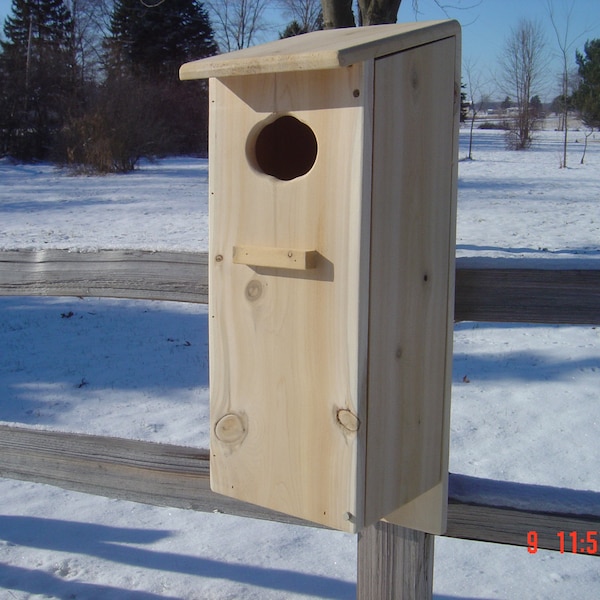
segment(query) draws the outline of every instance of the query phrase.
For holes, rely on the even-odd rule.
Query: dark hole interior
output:
[[[265,173],[281,180],[288,181],[305,174],[311,169],[315,162],[317,154],[317,140],[311,128],[294,117],[287,115],[279,118],[264,127],[257,136],[255,147],[255,157],[259,168]]]

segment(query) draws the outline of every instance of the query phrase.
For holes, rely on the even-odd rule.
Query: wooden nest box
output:
[[[211,453],[211,486],[215,492],[352,533],[383,518],[398,524],[434,533],[444,532],[446,516],[453,314],[458,115],[460,104],[460,27],[454,20],[320,31],[186,64],[180,70],[181,79],[210,78],[209,172],[210,258],[209,275]]]

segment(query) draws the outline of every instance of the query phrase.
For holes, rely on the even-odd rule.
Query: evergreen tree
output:
[[[550,104],[549,111],[558,115],[563,115],[565,108],[565,102],[567,110],[571,110],[574,106],[572,101],[572,97],[567,97],[566,100],[564,95],[560,94],[554,98]],[[559,127],[559,130],[562,131],[564,127]]]
[[[84,115],[72,119],[64,130],[64,153],[68,162],[86,170],[126,172],[133,169],[140,158],[170,154],[206,152],[207,143],[207,85],[204,81],[179,82],[178,71],[182,63],[217,53],[217,47],[206,11],[198,0],[169,0],[152,4],[138,0],[115,0],[110,20],[110,34],[105,43],[105,80],[98,88]]]
[[[206,152],[207,108],[207,82],[179,82],[178,71],[182,63],[216,54],[218,49],[207,13],[202,3],[197,0],[170,0],[152,5],[135,0],[116,0],[110,23],[111,36],[108,41],[109,57],[107,68],[109,75],[108,86],[115,77],[128,77],[153,86],[154,90],[153,96],[159,106],[151,110],[158,122],[162,113],[162,130],[170,133],[149,144],[160,153]]]
[[[292,19],[283,32],[279,34],[280,39],[291,37],[302,34],[323,29],[323,17],[322,6],[320,0],[281,0],[281,4],[286,14],[290,16]]]
[[[295,20],[294,20],[288,24],[284,30],[284,31],[279,34],[280,39],[282,39],[304,34],[309,32],[308,28],[303,27]]]
[[[573,95],[573,102],[580,113],[584,124],[591,128],[600,128],[600,38],[585,42],[584,49],[584,55],[577,50],[576,57],[581,83]]]
[[[530,99],[529,108],[531,116],[535,119],[538,119],[542,117],[543,110],[543,106],[539,95],[535,95]]]
[[[54,142],[55,137],[72,105],[75,96],[76,70],[73,43],[73,24],[70,13],[61,0],[13,0],[10,14],[4,24],[5,41],[1,41],[0,72],[2,92],[0,99],[0,133],[2,137],[2,148],[4,152],[24,160],[47,158]]]
[[[147,79],[166,78],[176,80],[179,67],[185,62],[218,53],[217,47],[207,13],[202,4],[196,0],[169,0],[153,6],[143,3],[138,0],[116,0],[111,19],[111,35],[110,42],[112,66],[130,71],[133,75]]]

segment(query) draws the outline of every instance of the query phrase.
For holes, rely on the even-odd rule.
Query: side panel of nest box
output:
[[[438,533],[445,531],[446,513],[454,293],[457,149],[458,115],[460,92],[456,38],[452,37],[377,60],[375,70],[375,108],[370,287],[368,416],[366,479],[366,523],[388,516],[389,520],[407,527]],[[406,510],[390,514],[405,505]]]

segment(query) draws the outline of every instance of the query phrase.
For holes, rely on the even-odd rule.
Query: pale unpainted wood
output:
[[[86,296],[166,300],[187,302],[206,303],[208,298],[207,281],[207,255],[203,253],[126,250],[102,250],[95,252],[71,252],[64,250],[0,250],[0,295],[9,296],[13,295]]]
[[[279,268],[297,270],[303,270],[315,268],[317,266],[318,252],[311,250],[284,248],[273,248],[241,246],[235,246],[233,253],[233,262],[236,264],[242,264],[254,267]]]
[[[212,436],[212,489],[348,531],[377,520],[445,481],[447,467],[449,373],[452,314],[454,226],[456,190],[457,44],[454,38],[447,39],[378,59],[374,72],[363,63],[350,69],[211,79],[212,130],[210,291],[213,394],[211,398],[212,429],[223,419],[238,423],[236,440]],[[318,143],[317,162],[305,176],[285,183],[263,175],[252,149],[262,127],[276,123],[277,115],[293,114],[313,131]],[[254,267],[255,276],[228,260],[230,247],[246,246],[315,248],[326,261],[309,276],[301,277]],[[301,458],[303,446],[319,452],[323,466],[320,480],[308,477]],[[430,531],[443,531],[445,494],[439,493],[439,511],[426,511]],[[257,481],[251,466],[268,461],[267,476]],[[351,413],[359,428],[346,429],[337,415]],[[383,307],[393,306],[398,310],[391,318]],[[367,115],[374,115],[373,135]],[[424,117],[435,113],[434,124]],[[367,300],[373,304],[367,319]]]
[[[369,366],[366,506],[368,523],[385,516],[405,526],[442,534],[445,527],[446,479],[448,458],[453,309],[456,194],[457,119],[454,90],[459,86],[457,70],[457,39],[449,38],[425,46],[376,61],[373,160],[372,236],[370,269]],[[412,501],[411,511],[392,512]],[[425,503],[418,498],[433,489]]]
[[[358,536],[357,600],[428,600],[432,599],[433,576],[434,536],[423,532],[380,521],[362,530]]]
[[[319,31],[272,42],[233,52],[203,59],[184,64],[179,71],[181,80],[263,74],[281,72],[329,69],[343,67],[363,62],[425,44],[446,37],[456,36],[460,28],[456,21],[429,21],[365,27]]]
[[[403,523],[410,524],[411,528],[424,532],[441,534],[445,531],[447,515],[447,500],[448,496],[447,483],[447,477],[442,476],[439,482],[429,489],[390,513],[382,520],[395,524]]]
[[[197,302],[205,305],[208,301],[208,254],[204,252],[190,253],[126,250],[107,250],[94,253],[81,253],[64,250],[2,250],[0,254],[0,296],[85,296],[135,298]],[[587,265],[583,268],[564,268],[564,263],[548,259],[536,267],[502,266],[472,266],[472,259],[457,259],[456,272],[455,321],[520,322],[562,324],[600,324],[600,270]]]
[[[370,183],[367,157],[370,151],[370,109],[364,110],[372,95],[365,65],[342,69],[210,80],[211,119],[209,176],[211,232],[209,302],[211,386],[211,485],[218,492],[346,531],[354,531],[362,519],[362,465],[358,463],[359,447],[364,447],[365,427],[347,429],[337,415],[346,410],[364,423],[365,358],[359,352],[366,352],[365,299],[367,292],[365,246],[360,244],[370,219],[366,207]],[[261,172],[254,155],[254,144],[261,129],[281,115],[292,115],[311,129],[319,145],[315,164],[307,174],[286,182]],[[319,252],[315,268],[301,271],[237,264],[232,257],[233,247],[304,248]],[[238,422],[236,440],[222,439],[214,433],[218,421]]]
[[[207,450],[125,439],[31,429],[0,424],[0,476],[53,485],[66,489],[149,504],[228,514],[310,526],[319,526],[314,523],[214,493],[209,488],[209,459]],[[600,531],[600,492],[585,491],[496,481],[451,474],[447,536],[521,546],[527,546],[527,531],[538,531],[539,548],[559,550],[557,531]],[[312,463],[309,468],[319,468]],[[394,532],[393,528],[384,531]]]

